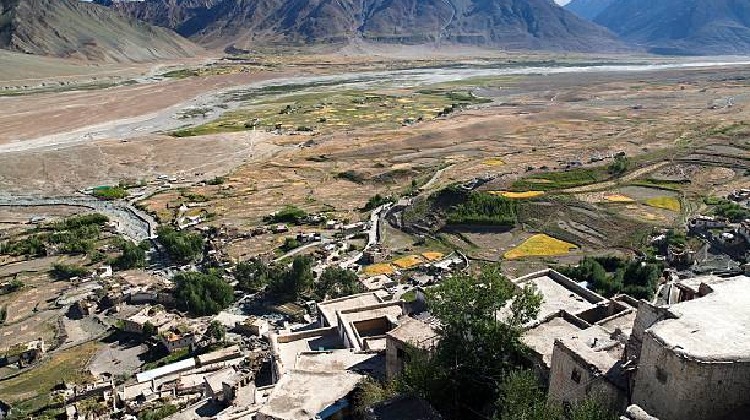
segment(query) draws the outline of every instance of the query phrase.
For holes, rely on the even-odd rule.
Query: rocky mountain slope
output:
[[[617,0],[573,0],[564,7],[579,16],[592,21],[607,8]]]
[[[214,47],[230,45],[244,49],[278,43],[286,45],[339,42],[347,42],[354,39],[376,42],[418,44],[423,43],[462,44],[497,47],[589,51],[605,51],[620,50],[624,47],[610,32],[555,5],[552,0],[148,0],[137,2],[110,0],[98,0],[124,13],[157,25],[168,27],[191,39]]]
[[[678,54],[750,54],[750,1],[745,0],[575,0],[568,6],[570,10],[583,9],[589,14],[595,14],[594,21],[618,34],[624,40],[655,53]],[[590,5],[599,5],[608,1],[612,4],[597,13]]]
[[[23,53],[116,62],[144,61],[191,56],[200,51],[199,47],[179,36],[169,29],[159,28],[132,18],[123,16],[105,7],[76,0],[0,0],[0,48]]]

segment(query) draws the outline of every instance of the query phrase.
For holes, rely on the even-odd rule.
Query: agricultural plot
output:
[[[55,386],[64,382],[69,384],[80,383],[90,380],[91,376],[85,367],[97,352],[101,344],[94,342],[90,342],[63,351],[55,354],[38,366],[16,377],[0,382],[0,394],[6,402],[14,403],[14,414],[21,418],[26,418],[24,414],[36,410],[49,404],[49,392]]]
[[[512,184],[511,190],[516,191],[544,191],[559,190],[587,185],[594,184],[608,180],[611,176],[607,171],[607,167],[598,167],[594,168],[585,168],[572,170],[565,172],[553,172],[537,174],[518,180]]]
[[[504,256],[507,259],[513,259],[529,257],[540,257],[566,255],[572,250],[578,247],[575,245],[544,234],[536,234],[515,248],[505,253]]]
[[[182,137],[224,132],[241,131],[252,129],[265,130],[283,129],[304,132],[327,132],[343,129],[367,127],[394,128],[433,119],[440,114],[452,113],[455,109],[454,105],[458,106],[478,102],[478,98],[458,92],[427,91],[417,92],[405,90],[392,92],[365,92],[361,91],[321,92],[304,93],[260,102],[226,113],[216,120],[196,127],[176,131],[174,135]]]
[[[544,195],[544,191],[517,191],[519,192],[513,191],[489,191],[490,194],[512,199],[528,199],[538,197]]]

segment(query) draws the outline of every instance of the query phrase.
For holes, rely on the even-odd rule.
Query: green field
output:
[[[216,120],[196,127],[175,131],[173,135],[181,137],[256,129],[261,130],[273,130],[279,127],[284,130],[315,131],[330,131],[351,128],[371,127],[393,128],[435,118],[441,113],[449,113],[464,105],[487,102],[487,99],[478,98],[465,91],[443,90],[424,90],[417,92],[405,91],[383,93],[379,92],[348,91],[336,92],[316,92],[285,96],[256,103],[250,106],[226,113]]]
[[[587,168],[575,169],[564,172],[553,172],[533,175],[514,182],[510,188],[515,192],[531,190],[536,191],[550,191],[578,187],[597,183],[605,181],[612,178],[606,167],[598,167],[596,168]]]
[[[28,414],[47,406],[50,402],[49,392],[57,385],[64,383],[81,383],[90,380],[90,375],[86,370],[86,366],[91,358],[95,355],[101,345],[93,341],[60,352],[50,356],[38,366],[12,379],[0,381],[0,391],[3,401],[14,403],[14,418],[27,418]]]

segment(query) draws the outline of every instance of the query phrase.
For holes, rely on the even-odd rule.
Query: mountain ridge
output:
[[[746,54],[750,53],[750,1],[746,0],[573,0],[566,8],[611,30],[626,42],[652,53],[679,55],[699,55]]]
[[[74,0],[0,0],[0,48],[17,52],[66,58],[76,58],[108,62],[133,62],[186,57],[192,56],[202,51],[199,47],[168,29],[156,27],[144,22],[124,16],[100,5]]]
[[[370,42],[415,44],[432,43],[463,44],[514,49],[540,49],[582,51],[619,51],[627,49],[611,32],[563,9],[549,0],[248,0],[146,0],[137,2],[101,0],[120,12],[157,25],[165,26],[196,42],[215,47],[232,45],[245,50],[261,45],[303,45],[317,43],[346,43],[356,38]]]

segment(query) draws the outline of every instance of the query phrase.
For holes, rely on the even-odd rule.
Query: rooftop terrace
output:
[[[739,276],[708,284],[712,292],[702,297],[670,306],[668,310],[678,318],[659,321],[645,332],[677,353],[706,362],[750,361],[750,277]]]

